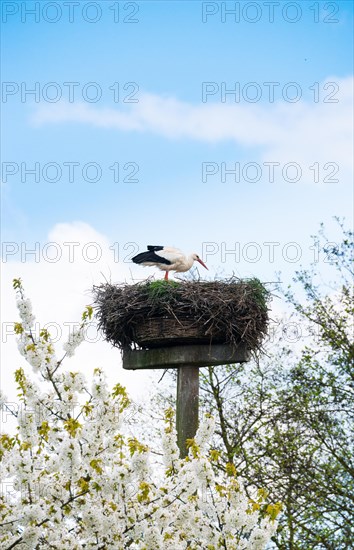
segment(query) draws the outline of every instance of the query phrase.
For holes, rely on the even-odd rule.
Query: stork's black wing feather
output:
[[[153,262],[151,263],[170,265],[172,264],[172,262],[165,258],[154,253],[156,252],[150,250],[149,251],[141,253],[134,257],[132,259],[133,262],[139,264],[147,262]],[[158,249],[160,250],[164,247],[162,247]]]

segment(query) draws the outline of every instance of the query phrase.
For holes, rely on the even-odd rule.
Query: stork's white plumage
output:
[[[208,269],[207,267],[196,253],[186,256],[181,250],[172,247],[156,246],[149,245],[146,252],[141,253],[132,258],[132,262],[146,266],[156,266],[161,270],[165,271],[165,280],[168,280],[168,275],[169,271],[184,272],[188,271],[193,265],[195,261],[199,262],[204,268]]]

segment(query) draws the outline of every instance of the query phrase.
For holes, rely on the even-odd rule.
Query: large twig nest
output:
[[[241,280],[234,277],[227,281],[204,282],[200,281],[185,282],[163,281],[147,282],[130,285],[120,285],[106,284],[94,287],[96,311],[100,328],[103,332],[107,341],[122,349],[163,347],[171,345],[202,344],[215,344],[224,343],[236,346],[241,342],[251,351],[259,349],[267,330],[269,292],[257,279]]]

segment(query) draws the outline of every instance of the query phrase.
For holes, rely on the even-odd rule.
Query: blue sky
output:
[[[275,281],[275,272],[282,271],[282,281],[289,282],[296,269],[318,257],[310,238],[324,221],[330,241],[340,239],[333,216],[345,217],[347,226],[352,225],[352,86],[353,80],[352,43],[353,3],[348,1],[326,2],[274,2],[274,22],[270,22],[267,2],[232,2],[168,1],[106,2],[2,2],[2,241],[3,308],[2,317],[5,381],[10,397],[17,395],[10,372],[20,363],[12,327],[17,317],[14,297],[10,291],[12,277],[22,277],[39,323],[58,323],[60,340],[67,340],[70,323],[77,321],[84,306],[91,300],[90,289],[107,278],[117,282],[163,275],[152,268],[144,269],[129,262],[132,255],[149,244],[164,244],[200,253],[210,269],[201,276],[257,276],[264,281]],[[123,373],[118,353],[102,341],[81,347],[70,367],[87,370],[103,366],[112,381],[124,382],[133,395],[157,383],[151,373]],[[233,7],[241,12],[239,22],[222,11]],[[325,275],[328,267],[325,256],[320,254],[318,268]],[[279,298],[273,302],[273,313],[281,315],[283,304]],[[20,94],[37,86],[38,99]],[[39,166],[39,182],[25,172]],[[224,90],[239,89],[239,95],[223,95]],[[94,169],[102,170],[100,179],[93,183]],[[113,8],[119,9],[120,21],[114,22]],[[269,95],[270,83],[274,85],[274,102]],[[26,10],[37,9],[37,21]],[[226,170],[240,170],[240,175],[222,173]],[[75,10],[71,23],[68,8]],[[69,168],[76,170],[71,182]],[[268,176],[274,166],[274,180]],[[37,256],[27,252],[36,248]]]
[[[350,224],[352,214],[350,109],[352,82],[352,42],[353,4],[349,2],[274,2],[274,21],[270,23],[269,6],[266,2],[161,2],[82,2],[72,7],[73,21],[69,23],[69,8],[63,3],[3,2],[3,68],[2,131],[4,142],[2,149],[3,241],[21,243],[47,242],[50,231],[58,224],[85,223],[114,243],[135,242],[141,248],[150,243],[173,245],[189,251],[205,252],[210,241],[231,248],[236,244],[280,242],[280,248],[295,241],[303,250],[302,260],[309,260],[310,235],[316,232],[321,221],[330,225],[332,215],[345,216]],[[285,265],[280,256],[277,266],[264,254],[261,262],[231,263],[222,269],[268,277],[279,266],[291,275],[294,265]],[[93,163],[103,172],[98,182],[86,181],[95,174],[82,175],[83,166]],[[237,181],[232,174],[221,180],[222,166],[230,170],[237,164],[242,173]],[[229,95],[222,101],[222,87],[240,89],[240,97]],[[36,162],[40,170],[39,183],[24,170],[33,168]],[[220,255],[209,256],[212,270],[220,271]],[[60,167],[61,175],[55,183],[53,168],[43,175],[51,162]],[[21,93],[36,86],[40,94],[37,102],[31,94],[21,97]],[[202,100],[203,83],[209,83],[215,92]],[[234,8],[240,12],[238,23],[232,14],[223,15],[223,10]],[[293,167],[281,175],[290,162],[302,171],[298,182]],[[119,165],[120,182],[114,182],[112,165]],[[276,163],[274,182],[269,180],[269,163]],[[76,163],[73,181],[69,181],[68,163]],[[274,83],[274,102],[269,99],[269,81]],[[258,165],[259,181],[254,181],[253,164]],[[134,171],[137,182],[122,181]],[[68,83],[73,83],[74,97],[70,99]],[[250,163],[251,167],[244,178],[241,170]],[[29,11],[37,6],[37,21]],[[203,168],[216,171],[203,177]],[[103,94],[96,102],[91,101],[98,92]],[[57,92],[62,98],[56,102],[52,101]],[[113,95],[119,87],[119,102]],[[260,101],[252,101],[258,92]],[[8,261],[20,259],[10,255]],[[317,169],[319,182],[314,181]]]

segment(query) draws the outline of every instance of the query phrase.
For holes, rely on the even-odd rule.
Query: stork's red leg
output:
[[[168,280],[168,271],[166,271],[165,274],[164,280]]]

